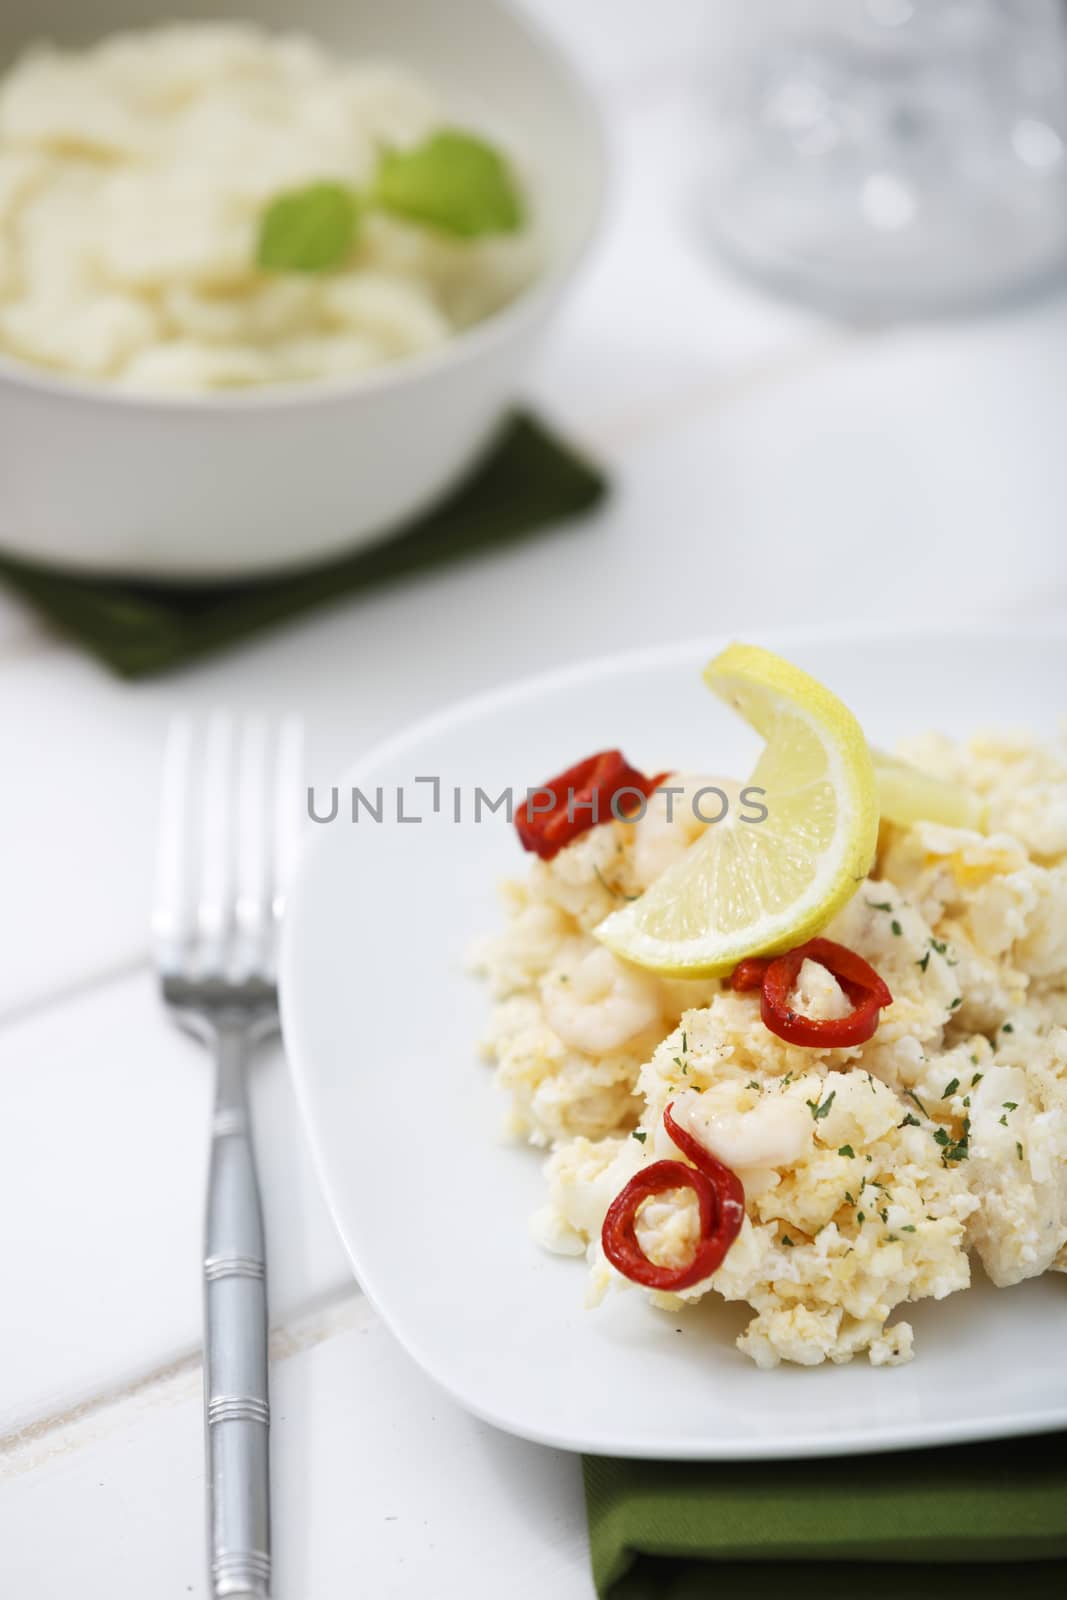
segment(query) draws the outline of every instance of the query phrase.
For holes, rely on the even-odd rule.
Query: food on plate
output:
[[[646,776],[615,750],[599,753],[531,792],[518,817],[520,841],[535,857],[524,879],[506,885],[509,922],[475,953],[498,996],[486,1042],[518,1136],[547,1149],[548,1202],[533,1223],[548,1249],[588,1257],[594,1303],[610,1288],[633,1286],[673,1314],[713,1292],[754,1310],[737,1344],[757,1365],[842,1363],[863,1352],[875,1366],[909,1360],[914,1336],[901,1307],[968,1287],[974,1258],[997,1287],[1067,1267],[1067,750],[1022,734],[982,734],[960,744],[929,734],[872,763],[854,720],[827,690],[767,652],[734,645],[709,667],[709,678],[763,733],[767,748],[747,786],[712,772]],[[856,870],[846,891],[820,864],[813,837],[829,850],[843,828]],[[747,894],[761,915],[732,916],[727,970],[719,886],[739,905]],[[709,956],[698,976],[662,954],[666,936]],[[798,841],[791,877],[778,862],[788,838]],[[805,825],[803,775],[820,821]],[[813,926],[813,881],[824,895],[821,920]],[[788,833],[771,822],[781,802],[791,822]],[[618,940],[619,918],[641,934]],[[742,842],[766,827],[765,847]]]
[[[507,158],[487,137],[453,126],[433,87],[399,65],[341,59],[300,34],[270,34],[250,24],[201,21],[117,34],[76,53],[38,46],[0,76],[0,354],[54,371],[146,390],[202,391],[345,376],[435,348],[504,305],[525,287],[537,271],[537,246],[522,188]]]

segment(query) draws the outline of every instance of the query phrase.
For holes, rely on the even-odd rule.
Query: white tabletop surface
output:
[[[0,789],[5,937],[0,972],[0,1260],[0,1589],[19,1600],[173,1600],[205,1595],[199,1378],[199,1238],[209,1080],[206,1061],[163,1021],[146,964],[145,924],[161,731],[175,706],[301,709],[312,730],[312,779],[324,784],[366,744],[458,696],[516,675],[634,643],[811,620],[1047,616],[1067,609],[1063,508],[1067,503],[1067,298],[983,320],[907,329],[846,329],[769,300],[716,265],[693,230],[690,197],[700,180],[702,0],[526,0],[559,34],[601,94],[610,119],[618,179],[604,238],[530,385],[536,403],[607,463],[615,488],[610,504],[587,522],[336,607],[184,672],[136,687],[119,683],[0,594],[0,719],[7,757]],[[355,1596],[588,1599],[591,1594],[577,1461],[506,1438],[455,1410],[393,1344],[355,1288],[315,1184],[279,1051],[255,1075],[257,1142],[266,1197],[274,1326],[276,1600]]]

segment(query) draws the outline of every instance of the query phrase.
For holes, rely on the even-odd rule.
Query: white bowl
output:
[[[503,131],[529,169],[546,262],[536,282],[506,308],[436,351],[350,379],[206,396],[147,398],[96,383],[67,379],[0,358],[0,549],[37,562],[152,579],[195,580],[239,576],[315,561],[374,540],[407,522],[452,487],[486,450],[517,395],[521,375],[594,229],[603,187],[603,140],[595,108],[555,49],[518,14],[493,0],[302,0],[249,0],[205,6],[156,0],[5,0],[0,12],[0,63],[37,38],[81,44],[121,28],[195,16],[246,18],[280,29],[301,28],[348,56],[370,54],[408,65],[437,85],[456,119]]]

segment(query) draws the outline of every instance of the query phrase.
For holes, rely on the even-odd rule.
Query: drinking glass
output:
[[[779,288],[841,314],[916,315],[966,309],[1024,294],[1063,276],[1067,258],[1067,22],[1063,0],[757,0],[730,0],[716,8],[717,37],[712,66],[710,167],[704,187],[706,221],[720,247],[741,266]]]

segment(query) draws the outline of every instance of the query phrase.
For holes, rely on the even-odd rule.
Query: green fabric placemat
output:
[[[1067,1593],[1067,1433],[1025,1439],[861,1457],[746,1463],[665,1463],[586,1457],[584,1473],[593,1575],[598,1595],[613,1600],[843,1600],[985,1600],[1062,1600]]]
[[[532,416],[515,416],[490,456],[467,482],[428,515],[392,539],[326,564],[272,578],[207,586],[151,584],[65,572],[0,556],[0,575],[60,628],[124,677],[139,678],[174,667],[325,602],[514,539],[593,508],[607,491],[604,477],[594,466]]]

